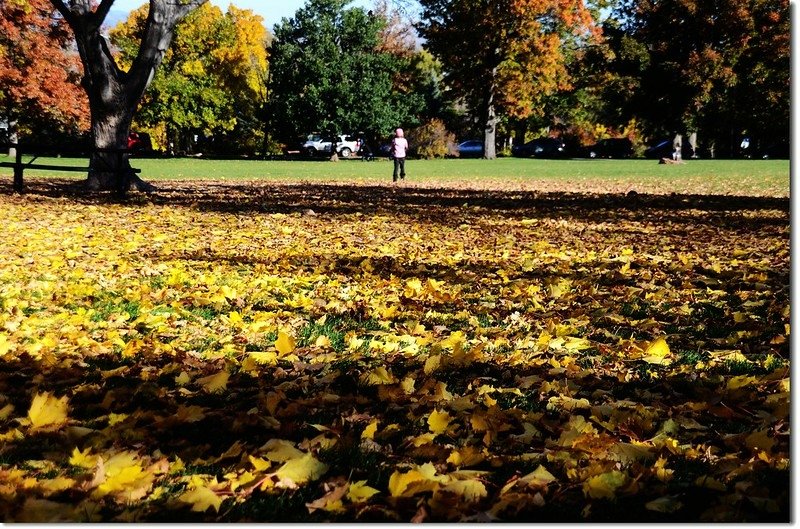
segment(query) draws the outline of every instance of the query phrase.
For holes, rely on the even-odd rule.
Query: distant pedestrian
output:
[[[356,154],[361,156],[362,161],[374,161],[374,155],[365,138],[361,138],[359,141],[359,148]]]
[[[682,160],[682,134],[676,134],[673,141],[673,153],[672,158],[674,161],[681,162]]]
[[[403,128],[397,128],[395,132],[395,136],[392,141],[391,146],[391,155],[394,160],[393,182],[397,182],[399,174],[400,179],[405,179],[405,160],[408,149],[408,143],[404,136]]]

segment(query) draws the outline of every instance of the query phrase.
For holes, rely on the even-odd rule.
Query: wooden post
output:
[[[14,191],[21,194],[24,192],[23,175],[24,167],[22,163],[22,150],[18,144],[16,147],[14,172],[13,185]]]

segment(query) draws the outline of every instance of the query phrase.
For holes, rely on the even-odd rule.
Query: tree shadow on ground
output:
[[[322,215],[359,214],[390,214],[412,217],[422,221],[458,224],[461,218],[453,215],[454,209],[474,214],[489,213],[510,217],[579,219],[598,222],[624,220],[688,222],[729,227],[784,226],[790,209],[789,199],[785,197],[768,197],[686,194],[601,193],[577,192],[503,191],[444,187],[377,185],[334,183],[286,183],[255,181],[231,182],[209,181],[169,181],[157,183],[157,191],[150,194],[133,194],[121,202],[132,206],[150,204],[235,214],[270,213],[302,213]],[[82,183],[73,180],[34,178],[26,183],[26,196],[73,200],[78,203],[120,203],[119,199],[110,193],[87,192]],[[13,194],[11,183],[3,181],[0,185],[0,194]],[[777,211],[782,215],[750,216],[745,214],[760,211]]]

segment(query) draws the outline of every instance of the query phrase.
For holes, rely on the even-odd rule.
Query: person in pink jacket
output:
[[[405,160],[408,149],[408,143],[404,136],[403,128],[397,128],[395,132],[395,136],[392,141],[391,146],[391,154],[394,160],[393,182],[398,181],[398,173],[401,180],[405,178]]]

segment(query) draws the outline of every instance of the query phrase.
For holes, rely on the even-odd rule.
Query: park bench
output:
[[[37,159],[47,153],[71,154],[91,158],[92,153],[106,153],[115,154],[120,157],[133,151],[127,149],[97,148],[79,150],[60,147],[56,148],[51,148],[39,146],[35,147],[23,144],[12,143],[8,144],[0,144],[0,149],[7,150],[11,148],[16,149],[15,162],[0,162],[0,167],[14,168],[13,187],[15,192],[22,193],[24,189],[23,175],[25,170],[43,170],[87,173],[93,169],[87,165],[83,166],[61,165],[53,164],[35,163]],[[123,169],[115,169],[124,173],[123,184],[127,183],[130,174],[140,173],[141,169],[134,168],[127,166],[120,159],[117,166]],[[28,160],[22,160],[25,155],[32,157]],[[109,165],[108,170],[112,172],[113,168]]]

